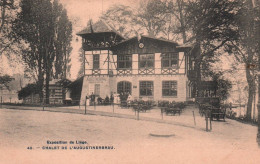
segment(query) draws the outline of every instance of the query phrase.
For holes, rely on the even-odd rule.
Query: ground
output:
[[[67,113],[59,112],[54,112],[50,109],[46,111],[24,110],[4,109],[0,109],[0,163],[30,163],[90,163],[193,163],[260,163],[260,158],[259,154],[260,152],[255,140],[257,131],[257,127],[232,120],[220,121],[213,121],[213,130],[207,133],[204,126],[205,122],[203,118],[196,116],[196,127],[193,121],[193,117],[189,117],[193,110],[197,116],[197,110],[190,108],[180,116],[164,116],[163,121],[158,112],[140,113],[140,120],[133,119],[132,117],[124,118],[119,115],[111,115],[107,116],[100,114],[96,115],[95,113],[85,115],[78,112]],[[70,146],[79,146],[79,144],[70,145],[66,143],[68,150],[43,150],[43,146],[61,146],[63,145],[47,144],[47,141],[86,141],[88,144],[82,146],[113,146],[113,150],[69,150]],[[96,111],[109,111],[111,107],[96,108]],[[127,108],[120,112],[117,107],[115,113],[131,113]],[[152,119],[145,119],[150,114]],[[78,110],[84,112],[84,107]],[[88,107],[88,111],[95,110]],[[32,150],[26,149],[32,146]]]

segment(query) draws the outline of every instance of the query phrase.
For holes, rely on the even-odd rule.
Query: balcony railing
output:
[[[155,69],[153,68],[140,68],[138,71],[139,74],[155,74]]]
[[[131,75],[132,73],[132,69],[117,69],[117,74],[120,75]]]

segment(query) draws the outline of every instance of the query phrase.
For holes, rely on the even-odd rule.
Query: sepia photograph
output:
[[[177,164],[260,164],[260,10],[260,0],[0,0],[0,164],[72,164]]]

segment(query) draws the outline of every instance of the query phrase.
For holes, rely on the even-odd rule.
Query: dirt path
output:
[[[40,111],[0,109],[0,163],[56,163],[60,160],[65,163],[259,163],[260,159],[260,153],[255,140],[257,129],[256,127],[231,120],[224,122],[214,122],[214,131],[206,133],[204,128],[192,128],[179,125],[164,123],[158,123],[154,121],[146,121],[113,117],[107,117],[96,115],[88,115]],[[116,149],[110,150],[43,150],[42,146],[48,146],[47,141],[61,141],[87,141],[89,146],[112,146]],[[187,114],[177,118],[189,117],[189,111]],[[34,150],[28,150],[27,146],[31,146]],[[72,146],[80,146],[77,144]],[[168,119],[173,119],[173,116]],[[70,146],[70,144],[65,145]]]

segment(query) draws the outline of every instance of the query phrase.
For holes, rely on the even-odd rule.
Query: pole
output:
[[[194,124],[196,127],[196,123],[194,111],[191,112],[193,112]]]
[[[206,121],[206,131],[208,131],[208,117],[207,116],[205,117]]]
[[[113,110],[113,114],[114,112],[114,102],[112,102]]]
[[[1,109],[2,107],[2,95],[1,97]]]
[[[161,115],[163,121],[163,108],[161,108]]]
[[[139,108],[138,106],[137,113],[137,120],[139,120]]]
[[[44,110],[44,97],[43,99],[43,112]]]
[[[86,114],[86,105],[87,107],[86,99],[85,101],[85,116]]]

